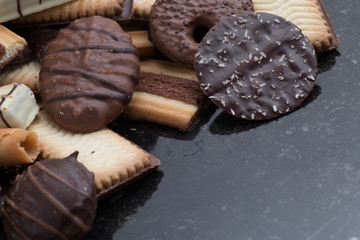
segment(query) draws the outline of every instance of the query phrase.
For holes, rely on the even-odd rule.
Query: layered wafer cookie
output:
[[[27,86],[35,93],[39,92],[39,81],[40,63],[35,59],[19,64],[10,64],[5,67],[1,70],[0,71],[0,86],[6,85],[17,82],[25,84]]]
[[[137,120],[143,120],[157,123],[177,128],[181,130],[188,131],[197,123],[200,114],[206,107],[208,102],[207,99],[201,90],[198,82],[192,79],[193,73],[186,75],[188,69],[184,68],[180,69],[165,61],[151,60],[145,60],[145,68],[141,66],[140,79],[139,84],[136,88],[132,99],[130,103],[121,115],[126,118]],[[147,67],[149,65],[156,65],[156,68]],[[182,72],[186,74],[179,75]]]
[[[152,42],[150,42],[149,38],[149,34],[147,30],[144,30],[140,31],[127,31],[131,38],[133,43],[137,49],[138,49],[140,58],[142,58],[153,57],[155,54],[155,48]]]
[[[12,60],[22,51],[23,51],[27,44],[25,40],[21,37],[16,34],[5,27],[1,25],[0,26],[0,69],[2,68],[8,63]]]
[[[39,145],[37,139],[37,134],[32,131],[22,129],[12,128],[7,128],[5,129],[0,129],[0,166],[8,166],[32,163],[36,159],[40,152]]]
[[[131,142],[120,136],[116,133],[107,128],[94,132],[86,134],[77,134],[64,130],[59,127],[46,115],[45,111],[40,111],[37,118],[34,122],[28,129],[37,132],[42,158],[63,158],[75,151],[79,151],[78,160],[90,171],[94,173],[97,190],[100,196],[118,187],[136,177],[144,174],[158,166],[160,162],[152,163],[152,156]]]
[[[105,1],[93,0],[76,0],[36,13],[27,16],[16,20],[16,23],[38,23],[53,22],[74,20],[79,18],[88,17],[96,15],[107,17],[113,17],[117,15],[121,14],[124,6],[124,0],[109,0]]]
[[[339,42],[326,12],[320,0],[253,0],[254,10],[258,12],[266,12],[278,15],[292,22],[300,28],[305,36],[307,36],[314,46],[316,51],[320,52],[333,49],[339,46]]]

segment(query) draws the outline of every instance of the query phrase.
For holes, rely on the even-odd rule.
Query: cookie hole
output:
[[[201,41],[210,29],[206,27],[202,26],[199,26],[195,28],[193,32],[193,39],[196,41],[194,42],[200,43]]]

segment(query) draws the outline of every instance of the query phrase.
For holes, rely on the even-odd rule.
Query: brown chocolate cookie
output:
[[[174,61],[182,64],[190,68],[194,68],[194,57],[202,37],[212,27],[219,22],[232,15],[240,13],[244,11],[253,11],[252,0],[207,0],[199,1],[177,0],[158,0],[152,7],[151,14],[149,19],[150,23],[150,35],[156,47],[167,57]]]
[[[75,132],[92,132],[100,129],[119,116],[125,106],[130,102],[135,85],[138,83],[140,66],[139,62],[138,51],[132,43],[129,35],[125,33],[115,21],[97,16],[77,20],[67,27],[59,31],[57,37],[49,44],[41,63],[40,82],[40,93],[46,109],[49,114],[60,127]]]
[[[288,112],[294,109],[306,98],[313,88],[318,71],[317,58],[313,46],[295,25],[278,16],[265,13],[245,13],[238,16],[231,17],[213,27],[203,39],[196,55],[195,68],[203,90],[215,104],[231,114],[243,119],[258,120],[272,118]]]
[[[77,162],[78,151],[64,159],[50,159],[39,161],[27,168],[22,174],[18,175],[5,198],[5,202],[2,211],[4,228],[9,239],[82,239],[90,228],[96,212],[97,205],[96,190],[94,182],[94,175],[87,170],[81,163]]]

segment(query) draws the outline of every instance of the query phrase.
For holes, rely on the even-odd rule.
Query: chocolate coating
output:
[[[9,239],[80,239],[85,236],[91,225],[95,215],[97,205],[96,190],[94,183],[94,176],[81,164],[76,161],[78,151],[64,159],[50,159],[37,162],[33,165],[29,166],[23,173],[17,177],[8,194],[5,198],[5,203],[2,210],[3,222],[5,230]]]
[[[318,71],[317,58],[314,48],[310,42],[293,23],[287,21],[281,17],[265,13],[247,13],[229,18],[215,26],[203,39],[196,55],[195,68],[203,90],[215,104],[231,114],[243,119],[258,120],[272,118],[286,113],[294,109],[306,98],[313,88]]]
[[[253,11],[252,0],[206,0],[200,1],[178,0],[158,0],[152,7],[151,14],[149,19],[150,23],[150,35],[156,47],[166,56],[172,60],[190,68],[194,68],[194,57],[200,42],[194,39],[194,35],[201,34],[200,32],[208,30],[216,24],[230,16],[245,11]]]
[[[45,55],[42,59],[40,77],[40,93],[46,109],[49,114],[60,127],[73,132],[92,132],[100,129],[119,116],[125,106],[130,102],[135,86],[138,82],[140,64],[137,50],[133,44],[129,35],[123,31],[115,21],[103,17],[95,16],[77,20],[67,27],[59,31],[56,38],[48,45]]]

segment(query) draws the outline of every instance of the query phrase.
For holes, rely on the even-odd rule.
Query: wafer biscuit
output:
[[[25,40],[5,27],[1,25],[0,26],[0,69],[16,57],[20,52],[24,50],[24,49],[27,44]]]
[[[26,130],[22,129],[12,128],[7,128],[5,129],[0,129],[0,166],[6,166],[24,164],[28,164],[34,162],[40,152],[40,149],[37,140],[37,134],[31,131]]]
[[[88,17],[96,15],[107,17],[113,17],[117,15],[121,14],[124,4],[124,0],[109,0],[105,1],[93,0],[76,0],[48,9],[41,12],[32,14],[22,18],[19,18],[15,23],[35,23],[54,22],[61,21],[74,20],[79,18]]]
[[[303,1],[295,0],[253,0],[254,10],[258,12],[266,12],[278,15],[292,22],[300,28],[305,36],[307,36],[314,46],[317,52],[329,50],[338,46],[338,41],[334,44],[332,44],[334,36],[336,38],[335,32],[332,35],[332,27],[330,21],[328,21],[326,13],[323,10],[321,2],[318,0],[301,0]]]
[[[40,63],[35,59],[19,64],[10,64],[0,71],[0,86],[1,86],[13,83],[18,82],[22,83],[26,85],[35,93],[39,92],[39,81]]]
[[[200,113],[206,108],[208,102],[207,99],[201,90],[198,82],[193,79],[193,70],[182,68],[169,62],[150,59],[145,61],[145,68],[142,63],[141,68],[139,85],[135,89],[135,91],[131,101],[121,116],[131,119],[138,120],[143,120],[157,123],[177,128],[184,131],[188,131],[198,122]],[[152,68],[154,65],[157,67]]]
[[[151,41],[150,43],[149,36],[149,34],[147,30],[142,30],[144,31],[127,31],[131,38],[133,43],[137,49],[138,49],[140,58],[144,58],[151,57],[155,55],[155,48]]]
[[[38,114],[38,117],[29,128],[31,130],[38,134],[42,158],[63,158],[75,151],[79,151],[78,161],[82,163],[90,171],[94,173],[95,177],[95,183],[97,188],[98,194],[113,188],[133,177],[153,167],[150,159],[151,155],[129,141],[107,128],[94,132],[86,134],[76,134],[59,128],[47,115],[44,110]]]

